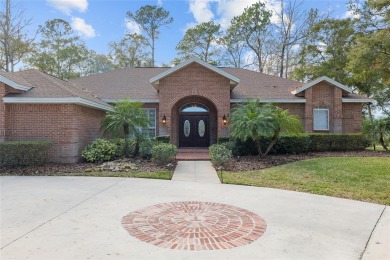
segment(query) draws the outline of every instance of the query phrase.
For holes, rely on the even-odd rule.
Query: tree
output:
[[[244,41],[242,41],[240,35],[233,28],[229,27],[226,32],[226,35],[220,39],[220,43],[224,48],[224,52],[222,60],[222,63],[226,64],[227,66],[231,66],[237,68],[246,68],[253,64],[249,61],[245,60],[245,56],[247,49]]]
[[[382,108],[384,104],[390,102],[390,10],[387,1],[377,0],[370,0],[361,5],[351,5],[351,9],[361,17],[357,22],[359,30],[355,41],[350,50],[348,57],[349,60],[347,66],[348,70],[352,73],[352,79],[354,84],[360,92],[372,97],[377,101]]]
[[[30,37],[28,33],[27,29],[31,24],[32,19],[27,19],[25,16],[24,10],[12,3],[11,0],[6,0],[0,11],[0,68],[6,71],[14,71],[15,67],[25,56],[31,49],[32,44],[38,32],[38,31]]]
[[[259,156],[263,156],[267,155],[274,145],[279,137],[281,132],[292,135],[297,136],[304,132],[302,123],[298,116],[289,114],[288,110],[284,110],[274,105],[261,105],[258,100],[252,101],[240,105],[234,109],[231,115],[230,123],[231,133],[232,137],[244,141],[251,139],[253,140],[256,146]],[[265,137],[270,139],[271,141],[263,154],[262,150],[261,139]]]
[[[160,31],[159,30],[160,27],[165,26],[173,22],[173,18],[169,16],[169,11],[164,10],[162,7],[147,5],[145,5],[138,10],[134,13],[128,11],[127,16],[130,20],[136,22],[141,28],[145,32],[149,39],[146,41],[151,48],[151,52],[152,56],[151,65],[154,66],[155,64],[155,40],[159,38]]]
[[[80,77],[88,76],[88,75],[110,71],[115,69],[115,67],[113,63],[108,55],[98,54],[94,51],[89,51],[89,54],[87,59],[78,66],[78,69],[80,73]]]
[[[187,30],[183,38],[176,47],[176,49],[181,57],[181,61],[187,59],[191,57],[197,57],[206,62],[215,63],[216,61],[212,59],[219,54],[219,50],[216,46],[218,42],[219,37],[221,36],[220,25],[217,25],[213,22],[205,22]]]
[[[314,37],[310,37],[310,41],[305,41],[301,48],[300,52],[301,58],[300,65],[294,69],[292,76],[298,80],[310,80],[324,75],[344,84],[350,84],[350,72],[345,69],[348,61],[348,51],[351,47],[355,36],[355,21],[350,19],[337,20],[335,19],[325,19],[317,23],[313,28]]]
[[[280,45],[279,50],[279,77],[287,77],[289,68],[292,49],[293,46],[298,44],[312,33],[311,29],[315,23],[317,23],[319,18],[318,14],[318,10],[314,9],[307,11],[302,9],[303,1],[297,3],[297,0],[289,1],[286,5],[283,0],[279,2],[281,6],[280,11],[275,13],[278,20],[275,25],[276,29],[276,37]]]
[[[44,72],[62,79],[67,79],[79,77],[80,73],[77,70],[81,63],[85,61],[89,57],[90,53],[87,49],[84,42],[77,36],[73,36],[73,31],[69,23],[61,19],[47,20],[41,31],[42,36],[42,40],[34,46],[34,50],[30,56],[25,60],[28,64]]]
[[[364,120],[363,125],[363,132],[368,140],[370,141],[374,148],[374,151],[377,143],[380,143],[383,148],[387,151],[389,151],[390,137],[390,118],[388,115],[387,117],[376,119],[371,119],[369,118]]]
[[[129,158],[129,138],[132,134],[132,136],[141,137],[141,128],[147,127],[149,120],[146,114],[142,108],[143,104],[139,102],[132,102],[129,100],[124,100],[122,101],[118,101],[113,104],[113,109],[107,112],[102,124],[103,131],[119,136],[123,136],[125,143],[125,156]],[[134,157],[138,156],[139,146],[139,138],[136,138],[137,142],[136,143]]]
[[[258,2],[245,9],[243,13],[239,16],[234,17],[231,22],[231,30],[237,31],[237,35],[240,35],[242,40],[246,43],[247,47],[251,49],[256,56],[257,60],[258,70],[262,73],[264,68],[263,65],[267,59],[267,55],[264,51],[265,46],[270,34],[269,28],[270,22],[271,12],[266,9],[265,4]]]
[[[113,61],[116,67],[116,68],[133,67],[151,64],[148,51],[147,53],[145,49],[147,45],[147,40],[142,35],[134,33],[135,34],[128,34],[122,39],[118,42],[113,42],[109,43],[110,51],[110,57]]]

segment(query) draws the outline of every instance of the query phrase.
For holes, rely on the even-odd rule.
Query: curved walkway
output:
[[[1,259],[218,259],[360,259],[372,232],[385,206],[349,200],[274,189],[209,183],[139,179],[80,177],[0,177],[1,187]],[[170,242],[169,235],[176,236],[178,230],[184,236],[178,242],[165,248],[159,241],[166,239],[165,244]],[[130,232],[142,232],[148,236],[155,229],[160,229],[161,233],[156,235],[153,240]],[[212,247],[216,244],[214,237],[220,239],[221,248]],[[196,246],[191,250],[190,244],[187,248],[183,240]],[[214,242],[210,240],[211,235],[209,231],[212,226]],[[242,220],[243,226],[237,223]]]

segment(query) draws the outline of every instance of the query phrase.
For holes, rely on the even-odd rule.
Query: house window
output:
[[[329,130],[329,109],[326,107],[317,107],[319,108],[314,108],[313,115],[313,121],[314,125],[313,126],[313,130]]]
[[[146,108],[148,109],[144,109],[144,110],[146,114],[149,119],[149,124],[147,128],[142,129],[142,133],[144,136],[148,136],[150,138],[155,138],[156,134],[156,109],[154,108]]]

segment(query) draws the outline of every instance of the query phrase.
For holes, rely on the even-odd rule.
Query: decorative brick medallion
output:
[[[250,211],[240,208],[220,203],[206,202],[188,201],[186,202],[178,202],[164,203],[151,206],[132,212],[123,218],[122,224],[127,231],[133,236],[145,242],[161,247],[182,250],[207,250],[226,249],[249,244],[258,239],[266,231],[266,223],[261,217]]]

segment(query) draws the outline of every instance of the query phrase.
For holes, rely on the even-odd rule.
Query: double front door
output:
[[[180,121],[179,132],[180,130],[179,139],[180,137],[179,143],[180,147],[208,147],[210,143],[209,136],[210,136],[209,131],[209,115],[180,115]]]

